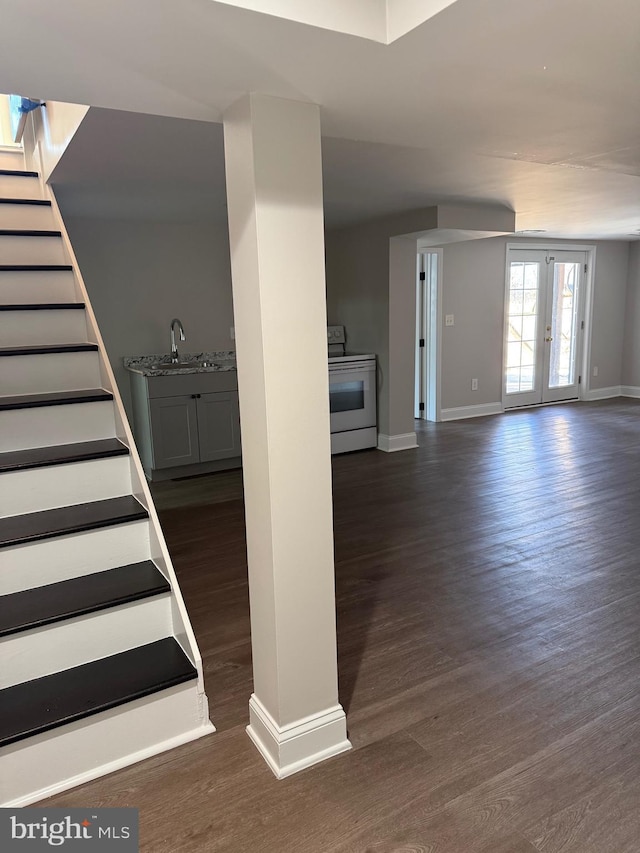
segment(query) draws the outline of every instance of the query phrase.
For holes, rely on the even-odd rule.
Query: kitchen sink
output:
[[[170,370],[191,369],[206,366],[204,362],[190,361],[183,362],[163,362],[152,365],[152,369],[163,370]]]
[[[152,370],[173,370],[178,371],[184,369],[189,369],[208,368],[215,367],[215,363],[208,360],[201,361],[167,362],[156,363],[152,365]]]

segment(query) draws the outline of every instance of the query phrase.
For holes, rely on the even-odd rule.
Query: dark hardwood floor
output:
[[[340,685],[354,750],[283,781],[276,781],[244,733],[252,677],[240,472],[161,485],[155,489],[167,538],[203,655],[211,713],[219,733],[48,800],[50,806],[122,805],[140,808],[142,850],[154,853],[181,851],[315,853],[639,853],[640,844],[640,401],[620,399],[587,404],[561,405],[460,422],[420,425],[420,450],[393,454],[370,451],[334,458],[335,523]]]

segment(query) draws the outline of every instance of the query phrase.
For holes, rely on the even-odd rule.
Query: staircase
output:
[[[0,152],[0,806],[24,805],[211,732],[200,657],[99,332],[53,196],[34,172],[25,171],[22,154]]]

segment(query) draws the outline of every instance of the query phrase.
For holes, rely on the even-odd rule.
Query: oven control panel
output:
[[[335,326],[328,326],[327,328],[328,344],[346,344],[345,330],[344,326],[337,325]]]

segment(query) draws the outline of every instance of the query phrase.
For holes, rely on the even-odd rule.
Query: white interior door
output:
[[[579,366],[583,343],[584,279],[586,252],[553,250],[510,249],[508,253],[505,319],[505,354],[503,402],[505,408],[575,399],[579,399],[580,383]]]

